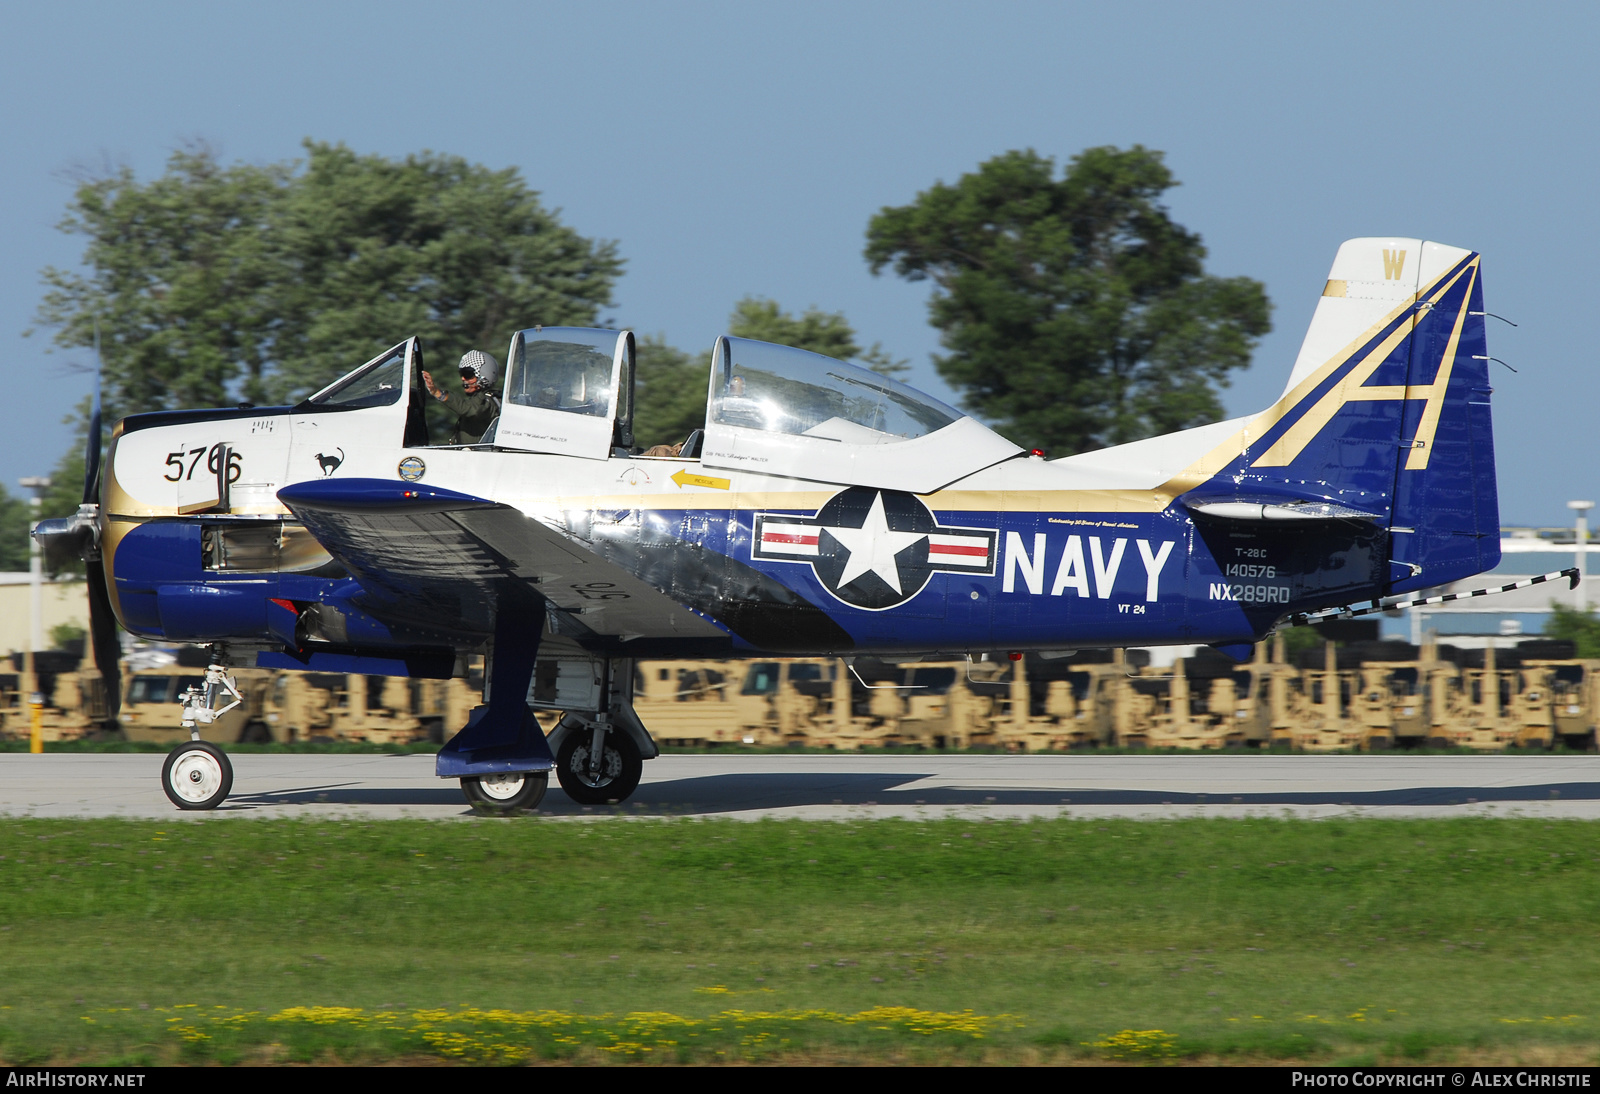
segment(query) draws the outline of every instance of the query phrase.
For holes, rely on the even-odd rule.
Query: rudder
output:
[[[1449,282],[1433,307],[1421,306],[1412,343],[1412,362],[1401,437],[1405,447],[1397,470],[1392,525],[1393,592],[1406,592],[1491,570],[1500,561],[1500,534],[1490,399],[1491,391],[1480,261],[1476,254],[1458,261],[1439,276]]]

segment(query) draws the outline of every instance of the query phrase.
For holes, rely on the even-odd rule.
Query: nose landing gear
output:
[[[225,672],[226,652],[214,646],[212,661],[207,667],[203,685],[189,687],[180,698],[183,706],[182,726],[190,730],[191,740],[170,752],[163,766],[162,787],[170,801],[182,810],[208,810],[216,808],[231,792],[233,777],[231,762],[220,748],[199,739],[199,724],[209,724],[244,701],[233,677]]]

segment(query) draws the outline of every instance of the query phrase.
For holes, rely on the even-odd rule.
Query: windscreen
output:
[[[388,354],[331,387],[312,396],[308,401],[316,405],[345,406],[359,408],[392,405],[400,399],[403,389],[407,347],[403,344]]]

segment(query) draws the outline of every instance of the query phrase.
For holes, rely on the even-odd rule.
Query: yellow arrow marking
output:
[[[731,483],[729,479],[689,473],[686,469],[681,469],[670,477],[680,488],[689,485],[725,490],[730,489]]]

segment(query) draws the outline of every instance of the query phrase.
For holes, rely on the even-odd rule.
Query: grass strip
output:
[[[464,825],[417,821],[9,820],[0,825],[0,1061],[5,1064],[424,1060],[470,1062],[836,1059],[935,1062],[1066,1059],[1593,1062],[1600,1042],[1600,851],[1594,822],[1467,818],[1441,820],[853,821],[556,820],[528,817]]]

